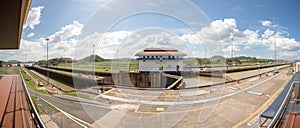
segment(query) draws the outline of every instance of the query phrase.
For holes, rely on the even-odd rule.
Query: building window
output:
[[[145,58],[145,56],[142,57]]]
[[[168,58],[171,58],[171,56],[168,56]]]

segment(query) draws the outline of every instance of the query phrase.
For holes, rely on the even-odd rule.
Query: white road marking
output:
[[[258,116],[255,117],[249,122],[246,124],[249,126],[253,125],[258,119]]]
[[[205,99],[194,100],[184,101],[153,101],[147,100],[131,99],[120,97],[112,96],[108,95],[100,94],[97,96],[104,98],[117,101],[125,102],[137,104],[141,104],[156,105],[185,105],[192,104],[203,103],[215,101],[223,99],[221,98],[229,97],[233,96],[242,92],[244,92],[263,83],[269,81],[279,75],[277,74],[273,76],[266,79],[262,81],[247,87],[242,89],[237,90],[233,92],[218,96]]]
[[[60,109],[52,104],[46,100],[40,97],[39,98],[43,100],[44,100],[44,101],[52,106],[61,112],[65,115],[70,119],[72,120],[81,126],[85,128],[89,128],[87,126],[91,126],[90,125],[90,124],[72,115]],[[84,125],[88,125],[86,126]]]

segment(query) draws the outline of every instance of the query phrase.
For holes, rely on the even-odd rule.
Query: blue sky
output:
[[[219,54],[229,57],[232,48],[236,57],[242,55],[273,59],[274,41],[276,41],[278,48],[277,58],[291,60],[298,59],[300,44],[300,27],[298,24],[300,20],[296,13],[300,11],[298,1],[294,0],[202,0],[193,0],[189,1],[179,0],[170,1],[160,0],[154,2],[149,0],[134,1],[134,0],[66,0],[33,0],[27,21],[24,26],[21,43],[21,48],[18,50],[11,50],[1,51],[0,60],[24,60],[24,55],[29,60],[36,60],[45,59],[46,38],[49,38],[50,58],[59,57],[69,57],[77,59],[89,55],[93,44],[97,45],[95,49],[97,54],[106,58],[115,58],[117,49],[122,54],[121,57],[134,57],[134,53],[139,51],[146,47],[174,47],[185,52],[188,52],[190,56],[200,57],[204,57],[204,46],[208,47],[209,56]],[[133,7],[143,6],[138,10]]]
[[[297,12],[299,12],[299,7],[300,3],[296,0],[226,0],[228,1],[220,0],[209,0],[207,1],[203,0],[197,1],[199,0],[193,0],[193,2],[199,6],[208,16],[212,20],[228,18],[235,18],[239,22],[238,24],[240,29],[258,29],[260,24],[259,21],[264,20],[269,20],[276,24],[280,25],[283,28],[274,28],[277,29],[286,29],[290,34],[290,36],[299,39],[299,33],[300,26],[297,24],[300,22],[300,18],[297,16]]]

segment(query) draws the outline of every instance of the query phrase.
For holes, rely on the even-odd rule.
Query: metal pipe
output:
[[[49,84],[49,69],[48,56],[48,43],[49,39],[48,38],[46,39],[47,43],[47,54],[46,59],[47,73],[47,87]]]
[[[273,128],[276,124],[277,123],[279,118],[281,117],[283,113],[282,113],[286,107],[286,105],[288,102],[289,97],[291,94],[292,89],[295,83],[296,82],[293,82],[289,89],[287,94],[284,99],[282,104],[281,105],[279,109],[279,112],[278,110],[274,117],[270,124],[269,123],[268,128]]]
[[[25,91],[26,95],[25,95],[27,100],[29,101],[29,104],[33,111],[34,117],[34,119],[35,117],[39,128],[46,128],[45,124],[44,123],[38,113],[37,109],[36,109],[34,104],[31,98],[30,97],[29,91],[28,91],[26,83],[25,83],[23,78],[21,74],[20,68],[19,67],[19,71],[22,82],[23,87]]]

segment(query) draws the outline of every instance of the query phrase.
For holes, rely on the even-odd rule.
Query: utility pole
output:
[[[49,38],[46,39],[47,43],[47,50],[46,61],[47,75],[47,85],[49,85],[49,69],[48,56],[48,44]]]
[[[206,46],[204,46],[205,50],[205,60],[207,57],[207,50]]]
[[[231,38],[231,58],[233,62],[233,46],[234,48],[233,43],[233,38]]]
[[[92,47],[93,45],[93,56],[92,54],[93,62],[93,71],[94,75],[93,73],[93,80],[95,77],[95,59],[96,57],[94,52],[95,48],[94,50],[95,46],[93,43]]]
[[[233,57],[234,57],[233,53],[234,55],[234,47],[233,36],[231,39],[231,62],[232,60],[231,64],[231,68],[233,66],[234,62]]]
[[[275,64],[274,69],[276,72],[276,65],[277,67],[276,60],[276,38],[277,32],[275,32],[274,37],[274,64]]]

